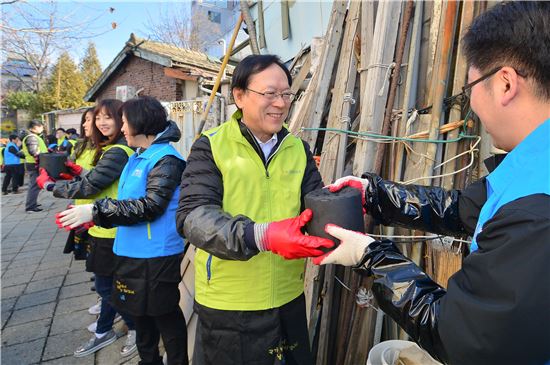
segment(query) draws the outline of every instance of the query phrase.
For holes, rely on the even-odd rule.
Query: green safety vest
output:
[[[47,147],[43,139],[39,136],[35,134],[31,133],[28,134],[28,135],[23,138],[22,145],[22,150],[25,156],[25,162],[34,164],[35,160],[34,156],[29,153],[26,143],[26,139],[31,135],[35,136],[37,137],[39,142],[38,143],[39,153],[47,153],[48,151]]]
[[[300,139],[290,134],[286,136],[271,159],[267,171],[261,158],[241,133],[237,119],[241,119],[241,112],[237,111],[229,120],[220,126],[203,133],[210,141],[213,158],[223,177],[223,210],[233,216],[240,214],[247,216],[257,223],[263,223],[299,216],[301,204],[301,185],[307,162],[303,144]],[[281,256],[268,252],[262,252],[246,261],[226,260],[215,257],[202,250],[197,248],[195,259],[195,297],[198,303],[207,307],[222,310],[235,310],[239,311],[262,310],[280,307],[298,297],[303,291],[304,260],[285,260]]]
[[[109,186],[97,194],[88,198],[93,201],[108,197],[115,199],[117,198],[119,180],[118,179]],[[92,226],[88,231],[89,235],[100,238],[115,238],[116,232],[116,228],[112,228],[108,229],[97,226]],[[109,145],[103,148],[103,153],[100,159],[102,158],[104,153],[110,149],[116,147],[122,148],[127,154],[129,158],[134,152],[131,148],[125,145],[117,144],[112,144],[114,145]]]
[[[92,163],[94,158],[95,153],[95,149],[91,148],[85,148],[75,162],[86,170],[90,171],[93,167]],[[94,199],[75,199],[75,205],[90,204],[94,202]]]

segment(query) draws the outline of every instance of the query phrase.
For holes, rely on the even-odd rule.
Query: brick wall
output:
[[[96,100],[108,99],[116,97],[116,87],[124,85],[134,86],[137,90],[143,88],[139,95],[145,95],[152,96],[162,101],[171,101],[180,100],[181,96],[181,87],[176,79],[168,77],[164,75],[164,66],[133,56],[128,56],[127,60],[112,74],[109,80],[103,87],[98,94]]]

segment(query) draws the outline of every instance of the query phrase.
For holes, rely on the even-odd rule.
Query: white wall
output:
[[[333,3],[329,1],[289,1],[290,33],[290,37],[285,40],[282,39],[281,10],[281,5],[280,1],[274,0],[263,0],[264,20],[264,25],[266,44],[266,48],[260,50],[262,54],[276,54],[285,62],[291,60],[300,50],[304,46],[310,45],[312,37],[324,37],[330,18]],[[259,38],[258,23],[258,8],[257,3],[251,7],[251,14],[256,24],[256,30]]]

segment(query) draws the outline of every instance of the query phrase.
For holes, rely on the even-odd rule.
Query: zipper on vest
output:
[[[212,254],[210,254],[206,262],[207,280],[208,285],[209,283],[209,282],[211,278],[211,268],[212,258]]]

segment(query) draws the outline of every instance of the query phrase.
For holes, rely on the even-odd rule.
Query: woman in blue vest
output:
[[[37,180],[38,186],[52,192],[55,197],[69,199],[88,199],[97,200],[108,197],[116,199],[120,175],[129,158],[134,152],[127,144],[122,132],[122,120],[119,113],[122,102],[114,99],[104,99],[99,102],[95,108],[91,125],[91,137],[94,149],[90,159],[92,167],[89,171],[76,164],[70,167],[74,177],[71,181],[63,180],[53,181],[44,169],[40,169],[40,174]],[[113,252],[113,245],[117,230],[93,226],[88,231],[91,250],[86,259],[86,271],[95,273],[95,285],[97,293],[101,296],[101,309],[96,325],[92,324],[88,327],[90,331],[94,330],[95,334],[88,342],[78,347],[74,353],[75,357],[87,356],[116,341],[117,337],[112,327],[117,313],[110,301],[116,256]],[[125,312],[120,312],[129,329],[127,340],[120,352],[122,356],[127,356],[136,350],[134,326],[131,318]]]
[[[2,151],[4,159],[4,170],[6,174],[3,181],[2,187],[2,191],[3,195],[8,194],[8,189],[11,180],[12,186],[12,191],[14,194],[18,194],[19,180],[19,167],[21,164],[21,157],[24,157],[24,155],[20,150],[21,141],[17,135],[9,135],[9,141],[4,150]]]
[[[175,218],[179,195],[179,186],[185,163],[182,157],[169,143],[179,141],[181,134],[176,124],[168,120],[163,106],[153,97],[141,97],[126,102],[121,106],[124,133],[129,145],[137,148],[137,153],[130,158],[121,175],[117,200],[108,198],[97,201],[93,204],[77,206],[63,212],[60,220],[64,226],[74,227],[93,220],[95,224],[104,227],[118,227],[113,250],[118,257],[114,278],[112,300],[118,310],[132,315],[136,326],[137,336],[136,342],[141,359],[140,364],[163,364],[158,349],[159,339],[162,335],[169,365],[188,364],[186,322],[179,305],[179,292],[178,285],[181,279],[180,267],[184,245],[183,240],[176,231]]]

